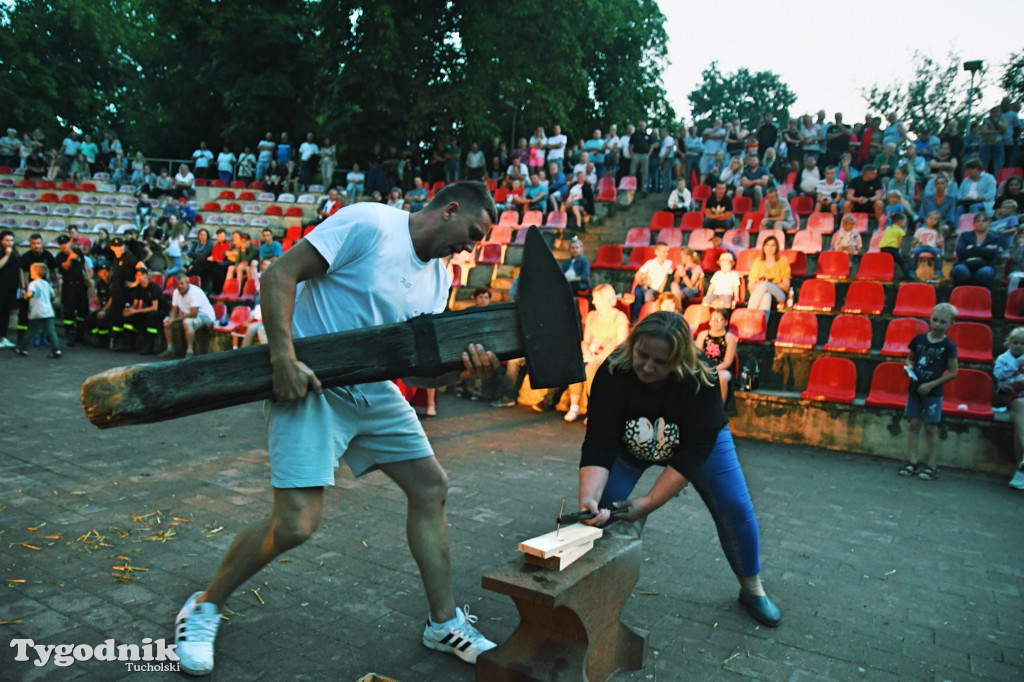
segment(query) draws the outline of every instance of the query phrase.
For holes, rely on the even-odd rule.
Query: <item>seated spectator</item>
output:
[[[1008,199],[999,204],[992,222],[990,228],[995,233],[1001,237],[1003,248],[1008,250],[1018,230],[1017,204],[1013,199]]]
[[[68,229],[68,233],[70,240],[71,247],[78,250],[84,254],[87,254],[91,252],[92,244],[91,240],[80,233],[78,226],[71,224]]]
[[[958,162],[956,157],[952,152],[950,141],[942,141],[939,147],[937,155],[931,159],[928,165],[928,174],[932,176],[936,175],[940,173],[945,173],[947,177],[954,177],[956,173]]]
[[[267,344],[267,339],[266,332],[262,320],[261,305],[257,304],[253,309],[244,335],[240,344],[242,348],[257,344]]]
[[[779,196],[778,190],[775,186],[768,188],[764,211],[764,217],[761,224],[762,229],[776,229],[789,230],[793,229],[796,224],[795,218],[787,201]]]
[[[189,258],[188,274],[200,277],[201,285],[205,291],[210,291],[212,273],[215,265],[212,260],[212,254],[214,242],[210,240],[208,230],[202,227],[198,232],[196,241],[190,246],[187,254]]]
[[[782,257],[779,242],[773,235],[766,238],[762,244],[760,256],[753,262],[748,277],[748,285],[749,295],[748,308],[762,310],[769,317],[773,300],[784,304],[791,285],[791,270],[788,260]]]
[[[144,164],[141,170],[137,175],[133,175],[132,183],[136,188],[135,195],[141,204],[143,200],[142,198],[144,194],[148,203],[149,197],[158,198],[160,195],[158,188],[158,182],[159,176],[152,172],[148,164]]]
[[[733,269],[735,260],[732,254],[727,251],[719,256],[718,262],[720,270],[712,275],[702,303],[714,308],[734,308],[739,301],[741,286],[740,276]]]
[[[169,174],[169,170],[164,168],[157,179],[156,184],[156,188],[152,194],[154,198],[174,193],[174,180]]]
[[[678,297],[674,294],[670,292],[664,292],[656,298],[657,311],[673,312],[681,315],[683,311],[681,303]]]
[[[584,325],[584,336],[581,345],[585,366],[586,381],[569,386],[570,406],[563,420],[572,422],[579,418],[581,397],[585,391],[588,395],[596,371],[615,348],[625,341],[629,328],[629,321],[625,315],[615,307],[616,293],[610,284],[604,283],[596,286],[593,291],[593,301],[595,309],[587,315]],[[549,389],[544,399],[533,406],[534,411],[543,412],[554,409],[564,390],[560,388]]]
[[[916,275],[909,271],[902,257],[901,247],[902,239],[906,234],[907,214],[901,211],[890,215],[890,221],[884,231],[879,246],[880,252],[891,254],[895,265],[900,271],[904,278],[909,281],[917,281]]]
[[[926,216],[925,221],[914,233],[911,250],[910,273],[916,273],[920,256],[924,254],[931,254],[935,259],[935,271],[938,276],[942,271],[942,261],[945,251],[945,245],[942,233],[942,217],[939,211],[933,210]]]
[[[187,164],[180,164],[178,173],[174,177],[171,192],[176,198],[183,198],[190,199],[195,195],[194,186],[195,177],[191,172]]]
[[[705,184],[712,187],[718,184],[722,175],[728,167],[728,163],[726,162],[724,150],[719,149],[711,155],[711,161],[707,166],[709,171],[702,176],[702,180],[700,184]]]
[[[840,181],[847,185],[855,178],[859,176],[860,172],[852,166],[852,154],[847,152],[840,156],[839,166],[837,170],[837,176]]]
[[[704,228],[714,230],[719,234],[733,227],[733,208],[732,199],[727,196],[725,183],[720,182],[715,185],[715,192],[705,201],[703,212],[704,217],[703,224]]]
[[[895,142],[886,144],[883,152],[875,157],[873,164],[876,168],[878,172],[878,176],[882,178],[889,178],[893,176],[896,168],[900,166],[903,162],[898,153]]]
[[[588,183],[584,172],[577,172],[575,176],[575,182],[569,189],[565,204],[567,210],[571,211],[575,219],[577,231],[585,231],[585,215],[593,215],[595,198],[592,186]]]
[[[570,243],[569,248],[570,257],[561,263],[562,271],[574,294],[582,295],[590,291],[590,264],[588,260],[583,254],[583,244],[578,238],[573,238]]]
[[[1010,272],[1008,277],[1007,294],[1018,288],[1022,280],[1024,280],[1024,230],[1020,225],[1008,252],[1008,263],[1007,268]]]
[[[285,192],[294,194],[298,194],[301,186],[300,167],[298,160],[290,157],[284,166],[284,170],[282,178],[282,186]]]
[[[268,163],[264,171],[263,180],[264,190],[277,196],[282,193],[283,189],[284,175],[284,169],[280,163],[275,159],[271,159]]]
[[[686,181],[680,178],[676,183],[676,187],[669,194],[667,205],[668,209],[678,214],[688,211],[691,204],[691,193],[686,186]]]
[[[822,178],[821,172],[817,165],[816,157],[812,155],[808,155],[803,162],[803,167],[800,173],[798,184],[789,192],[788,198],[790,201],[797,196],[808,196],[815,198],[817,195],[818,184]]]
[[[337,189],[331,188],[327,196],[319,202],[317,209],[318,220],[321,222],[329,217],[344,206],[339,198]]]
[[[428,194],[421,177],[414,177],[413,182],[413,187],[406,192],[405,199],[411,206],[411,212],[415,213],[420,210],[426,204]]]
[[[831,213],[834,217],[838,217],[844,191],[844,183],[837,178],[837,170],[833,165],[825,168],[825,177],[817,183],[816,200],[814,207],[815,212]]]
[[[548,204],[551,210],[560,210],[562,202],[567,195],[569,190],[568,181],[564,172],[562,171],[560,162],[556,161],[549,164]]]
[[[253,244],[249,235],[241,231],[237,231],[232,235],[233,247],[225,252],[225,257],[230,264],[227,268],[225,280],[234,279],[244,280],[250,278],[251,264],[259,259],[259,247]]]
[[[358,163],[353,163],[352,170],[346,175],[346,191],[349,204],[355,203],[359,197],[363,195],[365,190],[365,176],[360,170]]]
[[[916,185],[914,178],[911,174],[908,166],[905,164],[898,167],[894,172],[893,176],[885,185],[886,192],[897,191],[901,193],[901,198],[907,201],[905,208],[910,207],[906,212],[913,216],[913,209],[909,202],[914,200]]]
[[[890,220],[894,213],[901,213],[906,214],[909,223],[915,220],[915,216],[911,205],[899,190],[894,189],[887,191],[886,200],[885,213]]]
[[[974,215],[974,229],[960,234],[956,244],[956,260],[949,276],[954,286],[973,284],[991,289],[996,274],[995,263],[1001,251],[1001,238],[990,231],[990,220],[987,213],[980,211]]]
[[[735,361],[738,342],[738,337],[728,330],[728,320],[726,312],[720,308],[715,308],[711,313],[709,321],[709,329],[701,331],[695,340],[696,345],[715,366],[717,371],[723,401],[727,400],[729,384],[732,378],[732,372]]]
[[[1019,206],[1024,205],[1024,178],[1014,175],[1005,180],[998,189],[998,196],[995,202],[996,206],[1002,205],[1005,200],[1014,200]]]
[[[57,179],[58,175],[52,178],[47,177],[48,164],[46,160],[38,149],[34,148],[30,151],[29,156],[25,159],[24,174],[24,179]]]
[[[846,201],[844,205],[844,213],[873,213],[876,221],[880,219],[884,210],[882,181],[876,176],[876,168],[870,164],[866,164],[862,169],[862,175],[854,180],[847,186]]]
[[[536,173],[530,174],[530,184],[525,189],[521,196],[513,196],[512,201],[516,208],[522,212],[529,210],[535,210],[544,211],[547,203],[547,188],[540,183],[540,176]]]
[[[222,228],[218,228],[215,233],[215,238],[212,248],[212,252],[208,262],[210,263],[209,283],[210,289],[203,289],[208,293],[221,293],[223,285],[230,262],[227,256],[228,252],[234,248],[233,240],[227,239],[227,232]]]
[[[965,162],[965,174],[959,188],[957,196],[957,220],[964,212],[972,212],[983,211],[987,213],[993,211],[996,191],[996,184],[994,176],[983,170],[981,162],[976,158]]]
[[[636,292],[646,286],[645,292],[635,296],[631,316],[635,319],[640,309],[646,301],[644,295],[648,290],[654,294],[651,300],[664,291],[669,290],[669,285],[676,266],[667,258],[669,250],[668,244],[659,241],[654,247],[655,257],[646,261],[639,269],[634,277],[630,290]]]
[[[111,183],[119,187],[127,182],[129,178],[129,165],[127,160],[122,152],[118,152],[111,158],[107,168],[110,178]]]
[[[764,153],[763,160],[761,165],[770,173],[776,185],[784,181],[789,171],[789,166],[780,159],[775,148],[768,148]]]
[[[756,153],[747,155],[747,166],[742,174],[740,182],[742,195],[750,197],[756,209],[765,194],[767,188],[772,184],[770,174],[766,169],[761,167]]]
[[[261,233],[261,238],[262,242],[259,247],[259,261],[260,271],[264,271],[269,264],[283,255],[283,249],[282,244],[274,240],[272,231],[268,228],[264,228]]]
[[[741,183],[743,172],[742,163],[739,157],[732,157],[727,167],[721,174],[718,181],[726,186],[727,191],[726,193],[729,198],[734,198],[738,196],[743,196],[744,191]]]
[[[1016,469],[1013,477],[1009,483],[1009,487],[1020,490],[1024,488],[1024,435],[1024,327],[1016,327],[1008,334],[1006,342],[1007,350],[996,358],[994,369],[994,376],[996,380],[998,392],[1009,401],[1008,410],[1012,416],[1013,424],[1014,448]]]
[[[944,231],[951,233],[956,229],[958,212],[955,196],[948,191],[948,179],[944,173],[940,173],[933,178],[934,190],[931,194],[926,193],[922,201],[920,211],[923,216],[935,211],[939,211],[941,218],[941,226]]]
[[[907,146],[905,157],[900,167],[905,167],[907,176],[916,184],[921,184],[927,173],[927,164],[924,158],[918,156],[917,150],[912,143]]]
[[[683,247],[680,251],[680,263],[675,272],[674,280],[671,285],[671,291],[675,296],[685,299],[692,299],[700,296],[703,285],[704,273],[700,264],[700,258],[694,250],[688,247]]]
[[[211,326],[216,322],[214,309],[208,298],[201,288],[189,283],[187,274],[180,271],[175,274],[175,290],[172,297],[170,314],[163,320],[163,330],[167,347],[160,357],[172,357],[177,354],[173,344],[173,327],[180,324],[183,330],[186,342],[185,356],[190,356],[194,354],[193,344],[196,330]]]
[[[122,338],[115,350],[126,351],[131,350],[133,346],[140,348],[139,354],[146,355],[155,353],[154,346],[159,334],[159,325],[168,312],[168,305],[160,286],[150,281],[149,270],[141,264],[135,269],[135,282],[125,290],[125,306],[121,314],[123,319],[123,327],[126,333],[135,334],[134,343]]]
[[[831,239],[831,250],[844,252],[849,254],[851,258],[859,255],[863,247],[862,237],[856,227],[856,220],[852,214],[847,214],[842,217],[839,229],[834,232]]]

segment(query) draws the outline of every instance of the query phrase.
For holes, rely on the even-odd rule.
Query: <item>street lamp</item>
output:
[[[969,93],[965,138],[969,138],[971,131],[971,110],[973,101],[974,79],[976,73],[982,69],[983,65],[982,59],[963,62],[963,70],[971,72],[971,79]]]

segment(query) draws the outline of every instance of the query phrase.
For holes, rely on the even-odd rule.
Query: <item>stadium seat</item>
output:
[[[991,291],[984,287],[965,285],[954,287],[951,293],[949,302],[957,308],[956,319],[961,320],[971,320],[990,321],[992,317],[992,308]]]
[[[651,230],[658,230],[664,228],[670,228],[675,226],[675,214],[669,211],[659,211],[654,213],[649,226]]]
[[[950,339],[957,347],[957,355],[960,362],[985,363],[990,364],[994,362],[993,349],[993,336],[991,328],[987,325],[976,322],[955,322],[950,327],[947,333]]]
[[[646,227],[633,227],[628,230],[623,246],[626,248],[631,248],[651,245],[651,230]]]
[[[231,214],[226,223],[231,226],[242,227],[247,225],[246,219],[244,216],[237,214]]]
[[[60,203],[71,204],[79,204],[79,198],[78,194],[72,193],[67,193],[62,195],[60,199]]]
[[[711,248],[715,248],[712,239],[714,235],[714,230],[702,227],[693,230],[689,236],[688,247],[696,251],[702,251]]]
[[[262,206],[258,203],[245,203],[242,208],[242,212],[248,214],[262,214],[263,210]]]
[[[738,220],[742,221],[742,216],[752,212],[753,211],[752,200],[747,196],[741,196],[733,198],[733,213],[737,218]]]
[[[223,189],[219,194],[217,198],[218,201],[224,200],[229,201],[233,201],[236,199],[236,195],[234,191],[227,189]]]
[[[718,260],[722,253],[726,253],[726,249],[714,248],[706,248],[701,255],[701,269],[709,276],[720,270]],[[741,290],[745,283],[745,279],[741,277]],[[741,301],[746,297],[741,295]]]
[[[73,211],[71,207],[67,205],[60,205],[53,208],[52,215],[66,217],[71,216]]]
[[[808,219],[806,229],[811,230],[825,234],[830,234],[834,232],[835,224],[834,216],[830,213],[821,212],[811,213]]]
[[[248,323],[251,316],[252,311],[250,307],[246,305],[240,305],[232,308],[228,321],[224,324],[216,324],[211,328],[215,331],[220,332],[230,333],[240,326]],[[228,280],[228,282],[237,282],[237,280]]]
[[[496,204],[503,204],[507,202],[509,191],[506,187],[498,187],[494,192],[494,200]]]
[[[248,189],[255,191],[263,190],[264,186],[261,181],[254,181],[248,184]]]
[[[806,253],[802,251],[798,251],[790,249],[786,249],[781,252],[781,256],[787,259],[790,264],[791,276],[796,277],[805,278],[807,275],[808,258]]]
[[[595,200],[598,202],[613,203],[616,201],[617,193],[616,189],[612,188],[605,188],[599,190],[598,194]]]
[[[876,366],[873,373],[869,394],[865,401],[866,406],[875,408],[904,410],[906,405],[910,378],[906,373],[904,363],[894,362],[883,362]]]
[[[498,224],[500,225],[519,226],[520,216],[519,211],[512,210],[507,210],[500,213]]]
[[[238,193],[238,201],[246,201],[251,202],[256,200],[256,195],[253,191],[245,190]],[[243,188],[245,183],[242,183]]]
[[[973,225],[974,213],[966,212],[960,216],[956,231],[957,236],[963,233],[968,232],[973,230]]]
[[[703,227],[703,215],[698,211],[691,211],[683,214],[680,225],[680,229],[684,231],[692,231]]]
[[[811,196],[801,195],[793,198],[790,202],[790,208],[794,215],[798,216],[798,219],[809,216],[813,212],[814,204],[814,200]]]
[[[212,188],[223,188],[227,186],[226,182],[218,178],[208,181],[208,185]]]
[[[506,224],[499,224],[492,227],[489,234],[485,240],[485,243],[493,243],[501,245],[509,244],[511,240],[513,227]]]
[[[23,179],[18,182],[16,186],[19,188],[28,189],[35,189],[36,185],[35,181],[31,179]]]
[[[737,332],[739,342],[754,344],[765,344],[767,333],[767,318],[762,310],[746,308],[736,308],[729,318],[730,326],[735,325]]]
[[[241,213],[241,207],[238,203],[232,202],[226,204],[223,208],[223,212],[228,213]]]
[[[257,194],[257,201],[264,202],[271,202],[275,201],[274,194],[269,192],[261,192]]]
[[[235,189],[245,189],[246,185],[245,181],[239,180],[233,180],[229,185],[230,188]]]
[[[997,183],[1001,183],[1013,176],[1024,177],[1024,169],[1017,167],[1004,167],[997,172],[996,179]]]
[[[868,247],[865,253],[880,253],[880,243],[884,235],[884,230],[880,229],[874,232],[869,240]]]
[[[815,274],[815,278],[833,280],[844,280],[849,278],[851,263],[849,253],[838,251],[822,251],[817,258],[817,269]]]
[[[760,230],[760,226],[764,218],[764,212],[749,212],[743,216],[741,223],[742,228],[750,232],[757,232]]]
[[[933,286],[925,283],[909,282],[899,287],[892,315],[896,317],[918,317],[929,318],[936,303],[936,291]]]
[[[296,199],[296,203],[305,204],[317,204],[317,199],[315,195],[311,193],[305,193],[299,195]]]
[[[750,243],[750,232],[741,228],[732,228],[726,230],[722,237],[722,244],[725,245],[739,246],[745,249],[749,247]]]
[[[620,181],[618,189],[621,191],[635,191],[637,188],[637,178],[634,176],[623,176]]]
[[[264,215],[271,216],[282,216],[284,212],[281,206],[277,205],[268,205],[264,211]]]
[[[298,206],[290,206],[285,209],[284,214],[285,217],[303,218],[304,212],[302,208]]]
[[[818,329],[817,317],[813,313],[797,311],[787,311],[780,318],[774,342],[775,347],[810,349],[817,345]]]
[[[203,178],[195,178],[193,182],[193,186],[198,188],[199,187],[206,187],[208,184],[207,180]],[[99,179],[94,176],[94,179]]]
[[[502,262],[503,252],[503,248],[501,244],[493,243],[483,243],[480,248],[480,253],[476,260],[477,264],[490,265],[500,265]]]
[[[1004,317],[1006,321],[1019,324],[1024,322],[1024,288],[1018,288],[1008,294],[1005,308]]]
[[[667,227],[660,230],[655,237],[655,241],[665,242],[670,248],[675,247],[680,247],[682,244],[682,232],[679,228],[671,227]]]
[[[247,305],[254,305],[257,291],[256,286],[256,280],[251,278],[246,280],[241,293],[237,301],[242,304]]]
[[[520,227],[539,226],[543,225],[544,219],[543,212],[539,210],[526,210],[524,213]]]
[[[210,298],[213,300],[224,302],[236,302],[240,295],[241,287],[239,280],[236,278],[225,280],[221,293]]]
[[[855,229],[863,236],[867,235],[869,227],[868,214],[862,213],[852,213],[855,220]],[[883,228],[879,225],[879,232]]]
[[[846,296],[841,309],[842,313],[866,315],[878,315],[882,313],[885,302],[885,293],[882,285],[877,282],[858,281],[850,284],[847,290]]]
[[[655,258],[654,247],[648,246],[642,246],[640,247],[635,247],[630,254],[628,261],[624,267],[629,270],[638,270],[645,262]]]
[[[734,269],[740,276],[746,276],[749,272],[754,261],[760,257],[760,249],[748,248],[739,252]]]
[[[806,400],[852,404],[856,391],[856,367],[851,359],[832,357],[823,357],[815,360],[812,364],[808,386],[801,394],[801,398]]]
[[[623,251],[621,245],[611,244],[604,244],[599,247],[591,268],[614,269],[623,269]]]
[[[832,322],[828,340],[824,346],[825,351],[868,354],[871,348],[871,335],[872,331],[870,321],[867,317],[860,315],[838,315]]]
[[[830,312],[835,308],[836,292],[834,283],[828,280],[814,279],[808,279],[801,284],[798,297],[794,305],[794,310],[800,310],[818,312]]]
[[[929,332],[929,325],[922,320],[914,318],[897,318],[890,321],[886,329],[883,346],[880,352],[882,356],[897,357],[907,357],[909,353],[909,343],[916,335]]]
[[[861,256],[858,271],[854,280],[882,281],[887,282],[893,281],[894,275],[894,261],[892,256],[887,253],[866,253]]]
[[[821,252],[822,248],[822,233],[817,231],[807,229],[798,231],[794,235],[792,246],[792,250],[800,251],[809,254],[816,254]]]
[[[302,238],[302,229],[301,225],[292,225],[287,228],[286,233],[284,238],[293,240],[293,242],[298,240]]]
[[[688,306],[684,311],[683,316],[695,337],[699,328],[710,320],[711,312],[711,307],[701,304],[693,304]]]
[[[647,301],[641,308],[637,317],[637,321],[642,320],[653,312],[658,312],[660,309],[658,301]]]
[[[567,225],[567,211],[552,211],[548,213],[546,218],[542,227],[557,229],[564,229]]]
[[[993,391],[992,377],[987,372],[978,370],[960,368],[955,378],[944,386],[943,406],[942,413],[944,417],[963,417],[990,420],[994,418],[992,409]]]
[[[769,237],[775,237],[778,242],[780,251],[786,247],[785,234],[782,230],[776,229],[767,229],[765,230],[760,230],[754,247],[760,250],[765,240]]]
[[[698,184],[692,188],[691,199],[696,204],[700,204],[712,195],[712,188],[707,185],[702,185]]]
[[[41,202],[48,203],[57,203],[59,200],[59,195],[54,192],[44,192],[39,196],[37,200]]]
[[[278,196],[277,201],[280,203],[295,203],[295,195],[291,193],[283,193]]]
[[[216,213],[221,211],[221,207],[218,202],[210,201],[202,205],[201,211],[205,213]]]

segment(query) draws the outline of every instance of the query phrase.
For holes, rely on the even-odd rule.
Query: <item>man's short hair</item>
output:
[[[219,234],[224,233],[226,234],[226,230],[223,228],[218,228],[215,233],[215,234]]]
[[[893,213],[890,217],[890,221],[895,224],[902,224],[906,222],[906,214],[902,212]]]
[[[983,169],[983,166],[980,160],[976,158],[972,158],[965,163],[965,169]]]
[[[173,275],[176,280],[188,280],[188,273],[182,270],[180,270]]]
[[[832,165],[829,165],[825,167],[826,174],[829,170],[830,170],[834,172],[838,172],[836,166]]]
[[[473,293],[473,297],[475,298],[481,295],[485,294],[491,297],[492,293],[490,288],[486,286],[480,286],[475,289]]]
[[[862,174],[866,173],[870,171],[875,171],[878,169],[872,164],[865,164],[862,168]]]
[[[42,240],[42,235],[38,233],[34,233],[29,236],[30,241],[35,240]]]
[[[471,210],[477,210],[485,212],[493,225],[498,223],[498,211],[493,198],[486,184],[474,181],[463,181],[447,185],[436,193],[433,200],[424,208],[429,209],[436,207],[439,211],[446,203],[457,202],[461,207]]]

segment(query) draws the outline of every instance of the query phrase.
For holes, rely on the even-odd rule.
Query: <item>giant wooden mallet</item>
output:
[[[563,386],[585,380],[580,344],[581,334],[577,304],[560,268],[536,227],[530,227],[525,243],[516,304],[500,304],[437,315],[423,315],[405,322],[299,339],[295,341],[296,356],[316,373],[324,388],[414,376],[433,376],[463,368],[462,354],[469,343],[480,343],[502,360],[525,356],[532,388]],[[87,379],[82,386],[82,404],[89,421],[101,428],[155,422],[273,397],[269,348],[260,345],[233,352],[110,369]]]

